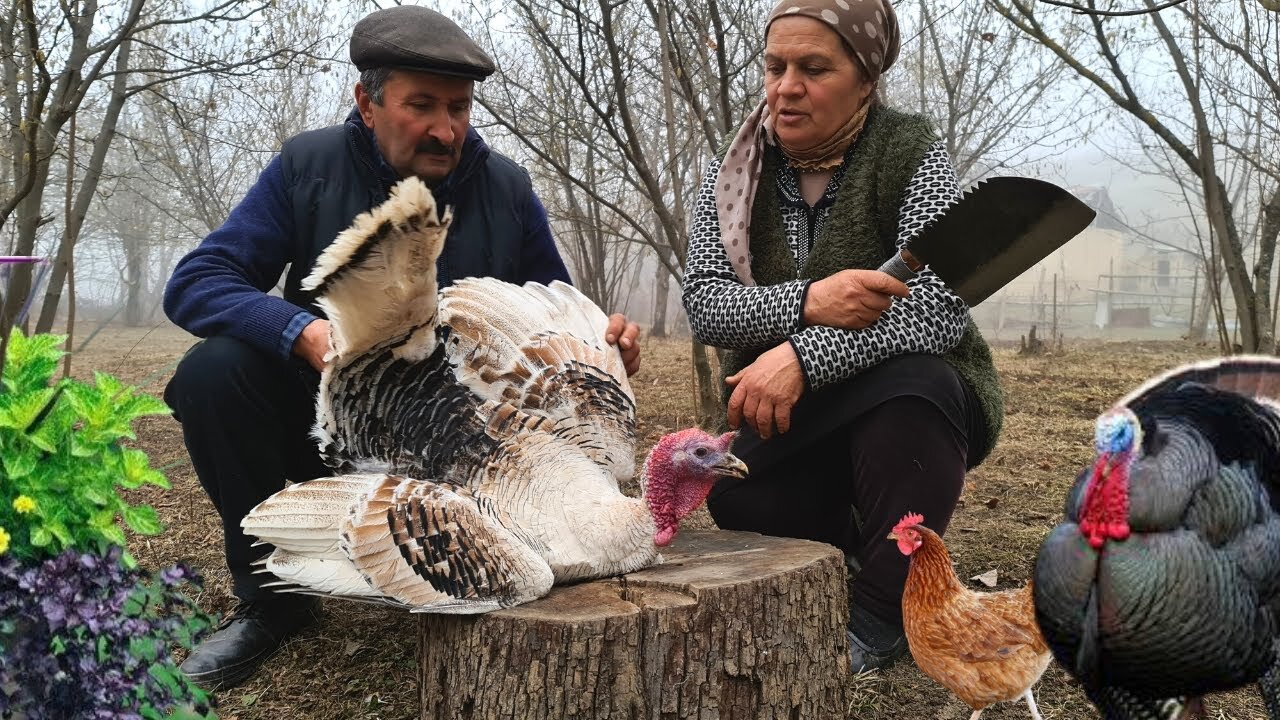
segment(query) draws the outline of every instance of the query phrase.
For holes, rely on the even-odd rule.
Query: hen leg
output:
[[[1034,720],[1043,720],[1043,719],[1039,712],[1033,696],[1032,690],[1028,688],[1024,695],[1026,701],[1033,719]]]
[[[982,711],[981,709],[974,711],[970,716],[969,720],[978,720],[979,716],[981,715]]]

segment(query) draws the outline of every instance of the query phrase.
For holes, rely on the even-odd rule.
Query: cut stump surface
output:
[[[661,719],[802,719],[845,718],[849,659],[845,631],[847,603],[843,554],[834,547],[814,542],[727,531],[683,531],[663,553],[664,563],[628,575],[558,587],[539,601],[479,616],[422,615],[419,620],[418,651],[422,719],[521,720],[574,718]]]

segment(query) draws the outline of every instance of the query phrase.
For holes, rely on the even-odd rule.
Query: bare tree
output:
[[[1215,66],[1203,59],[1212,46],[1204,41],[1216,32],[1225,39],[1256,38],[1250,43],[1241,45],[1233,67],[1243,68],[1263,87],[1275,88],[1265,45],[1259,48],[1257,38],[1269,38],[1273,64],[1277,18],[1260,7],[1240,1],[1239,14],[1222,4],[1202,5],[1196,2],[1159,13],[1153,0],[1143,0],[1149,13],[1140,18],[1108,18],[1095,12],[1077,16],[1062,10],[1050,16],[1030,0],[989,0],[1014,28],[1047,47],[1076,75],[1094,86],[1107,100],[1142,123],[1148,133],[1171,152],[1196,181],[1211,240],[1206,257],[1220,260],[1231,290],[1245,352],[1271,352],[1275,345],[1269,284],[1275,239],[1258,245],[1252,256],[1267,266],[1263,271],[1247,256],[1243,228],[1245,213],[1231,197],[1220,162],[1230,152],[1229,125],[1225,125],[1208,78]],[[1089,51],[1071,49],[1070,38],[1090,37]],[[1171,82],[1145,81],[1163,76],[1152,65],[1163,63]],[[1094,0],[1088,0],[1081,7],[1091,11],[1107,11]],[[1234,75],[1231,84],[1240,88],[1241,75]],[[1213,264],[1208,264],[1206,275],[1212,276]]]
[[[198,74],[244,75],[305,53],[307,48],[281,47],[291,38],[261,35],[251,22],[275,5],[261,0],[225,0],[189,7],[181,0],[149,5],[143,0],[116,0],[103,5],[97,0],[67,0],[63,2],[8,0],[0,2],[0,75],[5,97],[3,112],[11,129],[9,155],[14,191],[0,200],[0,227],[14,214],[17,222],[13,251],[22,255],[35,252],[39,228],[56,217],[43,209],[55,159],[70,143],[64,131],[76,117],[82,133],[93,140],[86,165],[79,168],[80,158],[73,154],[65,159],[67,179],[79,174],[78,182],[63,182],[75,201],[69,202],[37,330],[48,330],[70,266],[74,246],[94,192],[123,107],[129,98],[169,81]],[[29,268],[15,273],[3,317],[9,319],[30,287]],[[87,102],[96,112],[81,113]]]
[[[905,41],[899,60],[883,88],[890,104],[922,114],[936,121],[960,179],[967,184],[1002,169],[1033,164],[1075,145],[1089,130],[1093,117],[1089,104],[1078,102],[1068,69],[1038,43],[1010,30],[991,6],[983,3],[960,3],[947,9],[925,0],[898,5],[903,28],[917,28]]]
[[[760,97],[760,40],[758,25],[767,8],[758,0],[699,0],[687,4],[664,0],[516,0],[510,3],[477,6],[487,28],[510,27],[512,34],[487,37],[501,71],[485,85],[479,102],[523,149],[585,203],[597,204],[599,212],[576,213],[579,220],[598,223],[621,241],[646,245],[661,274],[655,289],[655,317],[665,317],[666,283],[679,282],[688,244],[687,217],[706,159],[716,154],[726,138]],[[718,414],[718,397],[706,348],[694,343],[693,354],[699,389],[699,411],[705,420]],[[584,158],[590,158],[590,171],[583,169]]]

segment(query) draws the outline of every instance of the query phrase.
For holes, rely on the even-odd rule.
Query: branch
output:
[[[628,224],[644,239],[645,243],[656,250],[665,247],[644,225],[633,218],[623,208],[603,197],[597,188],[582,180],[566,166],[551,156],[522,132],[517,127],[482,98],[477,97],[478,102],[497,120],[500,125],[513,135],[527,148],[563,177],[568,179],[594,200],[626,220]],[[678,275],[678,270],[673,270],[673,274]]]
[[[1141,103],[1114,55],[1104,33],[1097,26],[1098,18],[1093,18],[1102,54],[1106,57],[1112,71],[1123,88],[1123,93],[1087,67],[1069,51],[1050,38],[1045,30],[1037,21],[1031,7],[1020,0],[1009,1],[1022,17],[1015,17],[1012,11],[999,2],[990,2],[993,8],[1020,30],[1049,49],[1078,74],[1101,90],[1119,107],[1140,120],[1168,145],[1197,175],[1201,173],[1201,159],[1149,110]]]
[[[1238,57],[1258,75],[1275,96],[1280,101],[1280,82],[1269,72],[1267,67],[1259,62],[1254,55],[1238,44],[1227,39],[1208,23],[1196,14],[1189,13],[1184,8],[1182,11],[1190,21],[1197,25],[1215,42]]]
[[[24,0],[21,5],[23,16],[21,20],[25,31],[28,53],[39,71],[40,80],[35,91],[29,93],[24,126],[21,135],[22,144],[15,143],[15,150],[24,149],[27,163],[25,169],[20,165],[21,159],[16,153],[13,159],[15,168],[21,179],[13,194],[0,208],[0,227],[3,227],[8,218],[34,188],[38,166],[52,156],[51,151],[41,157],[38,139],[46,101],[53,83],[43,60],[43,51],[40,49],[33,0]]]
[[[1144,9],[1124,11],[1106,11],[1083,7],[1063,0],[1037,0],[1045,4],[1073,9],[1074,14],[1083,14],[1106,17],[1134,16],[1155,13],[1181,4],[1187,0],[1170,0],[1164,4]]]

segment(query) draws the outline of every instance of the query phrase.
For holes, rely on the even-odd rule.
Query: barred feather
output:
[[[451,223],[448,211],[439,216],[430,190],[413,177],[398,184],[385,204],[358,218],[324,253],[303,286],[315,292],[330,321],[333,350],[321,380],[314,434],[327,461],[341,476],[310,481],[275,494],[243,520],[244,531],[277,548],[265,564],[286,590],[378,600],[426,612],[480,613],[540,597],[557,581],[631,571],[655,561],[654,522],[642,500],[622,495],[617,480],[634,476],[635,402],[618,349],[603,343],[608,318],[588,299],[567,283],[513,285],[489,278],[468,278],[438,293],[434,268]]]
[[[1128,538],[1107,540],[1097,551],[1086,543],[1079,530],[1093,470],[1084,470],[1068,494],[1065,519],[1042,543],[1035,570],[1037,619],[1058,660],[1078,679],[1108,719],[1182,718],[1189,708],[1199,707],[1200,696],[1258,681],[1273,720],[1280,720],[1280,690],[1274,681],[1280,661],[1280,512],[1280,419],[1274,402],[1280,398],[1280,359],[1240,356],[1184,366],[1155,378],[1125,396],[1115,408],[1135,417],[1141,432],[1127,469]]]

